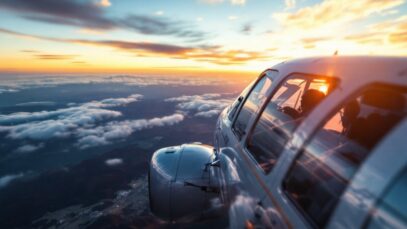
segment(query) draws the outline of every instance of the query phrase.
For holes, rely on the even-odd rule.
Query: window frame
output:
[[[236,138],[240,141],[244,138],[243,137],[249,133],[249,131],[247,131],[244,135],[240,136],[237,132],[234,127],[237,120],[237,117],[239,117],[241,111],[247,100],[247,99],[251,94],[254,89],[257,85],[263,78],[264,77],[268,77],[270,78],[272,82],[271,89],[271,94],[272,92],[273,94],[275,81],[278,81],[279,75],[279,71],[275,69],[268,69],[264,71],[257,77],[257,78],[255,82],[245,96],[244,94],[242,100],[238,106],[238,108],[234,116],[231,120],[229,120],[231,123],[231,130]],[[259,110],[263,107],[264,103],[268,100],[269,96],[268,94],[264,102],[260,106],[258,110]],[[269,72],[274,72],[277,74],[274,79],[273,77],[272,79],[272,75],[268,75]],[[245,129],[250,130],[251,128],[252,127],[248,125]],[[257,112],[254,116],[257,118],[258,114]],[[238,96],[241,97],[241,96],[242,95]],[[250,118],[253,119],[253,118],[254,117]]]
[[[256,166],[263,174],[267,176],[273,173],[273,168],[266,172],[260,165],[248,148],[248,143],[264,111],[269,103],[276,93],[281,87],[290,77],[295,76],[301,76],[298,78],[311,79],[324,79],[329,80],[330,84],[334,85],[333,89],[329,92],[331,93],[336,90],[340,82],[339,78],[334,76],[328,76],[315,74],[311,74],[298,72],[293,72],[289,74],[281,78],[281,79],[273,89],[263,104],[259,109],[259,111],[253,123],[250,127],[248,131],[247,136],[245,140],[243,149],[246,153],[256,165]],[[286,145],[291,141],[296,131],[297,131],[301,124],[295,127],[292,133],[293,133],[287,141]],[[279,161],[280,157],[276,160]]]
[[[374,203],[372,208],[368,211],[368,216],[364,221],[362,225],[362,228],[366,229],[370,228],[371,223],[374,222],[375,218],[374,212],[380,207],[382,207],[384,200],[389,194],[393,189],[395,185],[399,182],[400,179],[402,179],[402,176],[407,174],[407,167],[405,167],[400,169],[400,170],[397,174],[388,184],[384,189],[380,196],[376,198],[375,203]],[[396,213],[402,213],[400,212],[396,211],[398,212]]]
[[[317,132],[338,112],[345,106],[347,102],[360,96],[366,91],[375,89],[384,90],[396,90],[407,94],[407,86],[401,85],[378,82],[373,82],[360,87],[354,90],[340,100],[324,115],[322,119],[318,120],[317,124],[310,133],[298,149],[296,149],[294,156],[287,168],[280,176],[278,187],[283,195],[283,199],[287,200],[287,203],[294,212],[303,219],[305,223],[314,228],[316,225],[304,211],[296,203],[287,193],[284,184],[285,181],[298,159],[303,155],[304,149],[314,138]],[[338,201],[331,213],[325,225],[325,227],[329,226],[331,221],[335,216],[338,207],[341,203],[343,197],[354,180],[356,175],[365,164],[367,160],[375,154],[377,146],[391,136],[394,129],[407,118],[406,116],[384,136],[375,145],[369,152],[369,154],[360,164],[351,178],[340,196]],[[336,89],[340,88],[339,85],[340,81],[336,81],[337,85]],[[376,206],[375,202],[374,206]]]

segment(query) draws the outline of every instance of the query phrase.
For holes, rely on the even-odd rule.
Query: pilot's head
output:
[[[310,112],[313,108],[325,98],[325,94],[322,92],[318,90],[314,89],[310,89],[306,91],[305,91],[301,99],[301,113],[306,113]]]

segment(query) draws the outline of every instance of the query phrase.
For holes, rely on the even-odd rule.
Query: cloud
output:
[[[41,60],[72,60],[75,58],[79,57],[79,55],[70,55],[56,54],[52,54],[44,53],[40,51],[36,50],[21,50],[21,52],[25,53],[29,53],[35,58]]]
[[[4,188],[5,187],[11,182],[14,180],[24,177],[24,174],[22,173],[18,173],[20,174],[13,174],[7,175],[0,177],[0,188]]]
[[[46,140],[52,138],[64,138],[72,136],[78,128],[90,128],[97,122],[107,119],[121,116],[121,112],[105,109],[113,107],[121,106],[138,101],[141,97],[141,95],[136,94],[125,98],[112,98],[99,101],[92,101],[78,106],[60,109],[52,111],[30,112],[23,112],[4,115],[0,115],[0,132],[6,132],[8,133],[7,137],[14,139],[22,139],[27,138],[37,140]]]
[[[0,5],[2,8],[20,13],[26,19],[39,21],[56,24],[60,24],[76,26],[88,28],[101,29],[112,29],[117,26],[115,22],[105,17],[103,9],[98,4],[94,4],[90,1],[66,0],[60,0],[56,1],[52,0],[39,0],[35,1],[29,0],[1,0]]]
[[[203,117],[208,118],[213,117],[219,115],[219,114],[221,111],[222,110],[218,110],[214,109],[216,110],[203,111],[196,113],[195,116],[199,117]]]
[[[369,25],[366,32],[360,33],[356,33],[345,36],[345,39],[362,44],[383,45],[388,44],[392,44],[398,46],[407,47],[407,42],[406,44],[407,36],[407,16],[401,16],[401,17],[384,21],[377,23]]]
[[[70,0],[38,0],[34,2],[31,0],[4,0],[0,2],[0,7],[20,14],[24,18],[32,21],[36,21],[53,24],[58,24],[79,27],[83,29],[98,30],[126,29],[135,31],[142,34],[153,35],[167,35],[185,39],[191,41],[200,41],[207,38],[207,34],[196,30],[193,25],[182,21],[176,21],[169,18],[133,14],[118,18],[109,18],[105,12],[104,8],[111,6],[110,0],[101,0],[95,4],[90,1]]]
[[[98,101],[93,101],[77,106],[50,111],[18,113],[4,115],[0,115],[0,132],[7,132],[7,137],[14,139],[48,140],[54,138],[64,138],[71,137],[77,140],[75,146],[81,149],[85,149],[91,147],[106,145],[127,137],[137,131],[158,127],[169,126],[174,125],[184,120],[184,115],[176,113],[172,115],[148,119],[144,119],[117,121],[110,121],[103,124],[100,122],[110,118],[114,118],[120,116],[121,112],[105,109],[108,108],[122,106],[139,100],[143,96],[136,94],[125,98],[111,98]],[[32,152],[43,147],[43,143],[36,145],[25,145],[18,148],[15,152]]]
[[[182,77],[143,76],[137,75],[114,75],[110,76],[96,75],[87,76],[81,75],[64,75],[64,77],[48,75],[43,76],[39,75],[33,75],[33,76],[21,78],[13,78],[10,80],[6,80],[2,81],[2,86],[0,86],[0,93],[17,92],[22,90],[35,88],[54,87],[61,85],[72,84],[118,84],[141,87],[157,85],[164,86],[206,86],[223,84],[228,85],[236,84],[237,83],[226,78],[214,78],[192,77],[188,76]],[[77,105],[75,104],[69,104],[70,107]]]
[[[284,0],[284,4],[285,2],[286,9],[290,9],[295,7],[296,5],[296,0]]]
[[[44,144],[42,143],[41,143],[37,145],[33,145],[29,144],[18,147],[15,151],[15,152],[20,153],[30,153],[38,150],[39,149],[43,148]]]
[[[223,0],[201,0],[199,1],[207,4],[217,4],[222,3],[225,1]],[[244,5],[246,4],[246,0],[229,0],[230,4],[235,5]]]
[[[22,107],[27,106],[52,106],[56,104],[55,102],[49,101],[36,101],[32,102],[20,103],[16,104],[16,106],[24,106]]]
[[[86,128],[81,128],[77,130],[77,135],[79,139],[76,146],[81,149],[85,149],[91,147],[100,146],[110,144],[115,141],[125,138],[129,136],[135,132],[145,129],[149,129],[155,127],[170,126],[178,123],[184,120],[184,116],[181,114],[173,114],[173,115],[149,119],[128,120],[122,121],[116,121],[110,122],[105,125],[98,126],[92,129]]]
[[[278,13],[274,14],[274,18],[278,20],[285,27],[290,27],[306,29],[325,26],[328,27],[334,25],[341,24],[345,22],[350,22],[365,18],[372,14],[386,11],[402,4],[405,0],[386,0],[382,1],[372,0],[360,0],[349,4],[349,2],[345,0],[326,0],[321,3],[315,5],[302,8],[295,12],[291,13]]]
[[[266,35],[270,44],[278,44],[279,48],[273,53],[278,57],[307,56],[332,55],[337,49],[341,55],[404,55],[406,46],[402,43],[402,21],[393,19],[385,19],[395,17],[392,13],[399,9],[396,7],[401,7],[405,0],[386,0],[382,1],[370,0],[362,0],[350,3],[344,0],[325,0],[320,2],[304,7],[288,11],[287,8],[272,15],[279,25],[272,33]],[[378,21],[382,21],[387,20],[384,27],[376,30],[370,27]],[[397,39],[391,39],[393,34]]]
[[[19,91],[15,89],[5,88],[0,88],[0,94],[6,93],[10,93],[17,92]]]
[[[47,54],[37,54],[33,56],[35,57],[42,60],[68,60],[73,59],[77,57],[77,55],[63,55]]]
[[[183,46],[159,43],[136,42],[113,40],[96,40],[74,39],[64,39],[33,35],[22,33],[0,28],[0,33],[4,33],[20,37],[33,38],[50,41],[57,42],[70,43],[88,45],[108,47],[114,48],[123,51],[132,53],[146,57],[158,57],[158,56],[170,58],[197,60],[195,61],[207,62],[219,65],[236,65],[245,63],[250,61],[266,59],[269,57],[260,52],[241,50],[226,50],[218,46],[206,46],[202,45],[192,46]]]
[[[230,98],[222,98],[222,94],[210,93],[209,94],[197,95],[188,96],[184,95],[185,96],[176,97],[165,99],[166,102],[177,102],[176,107],[185,113],[193,112],[193,115],[199,117],[205,117],[209,118],[217,115],[228,105],[234,100]]]
[[[119,165],[123,163],[123,160],[120,158],[112,158],[114,159],[109,159],[105,161],[105,164],[109,166],[115,166]]]
[[[246,0],[232,0],[230,1],[232,5],[245,5],[246,4]]]
[[[119,21],[119,24],[123,27],[137,32],[142,34],[153,35],[168,35],[178,37],[186,38],[189,40],[194,40],[198,41],[203,40],[207,38],[207,34],[193,29],[193,25],[182,21],[177,21],[170,18],[164,17],[157,17],[146,15],[140,15],[132,14],[134,15],[129,15]],[[163,11],[158,11],[155,15],[163,15]]]
[[[242,31],[240,32],[246,35],[248,35],[252,32],[253,28],[253,24],[251,23],[247,23],[242,26],[240,31]]]

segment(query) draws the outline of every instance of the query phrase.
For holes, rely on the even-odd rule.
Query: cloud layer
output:
[[[170,126],[178,123],[184,120],[184,116],[181,114],[173,114],[173,115],[149,119],[128,120],[124,121],[116,121],[110,122],[104,125],[100,125],[94,128],[79,128],[76,132],[76,134],[79,138],[77,145],[79,148],[84,149],[91,147],[105,145],[109,144],[120,139],[126,138],[135,132],[138,131],[155,127]]]
[[[125,138],[138,131],[155,127],[170,126],[178,123],[184,120],[183,114],[177,114],[149,119],[144,119],[117,121],[107,121],[110,119],[118,117],[122,115],[122,113],[108,108],[123,106],[140,100],[143,96],[139,94],[134,94],[124,98],[110,98],[97,101],[93,101],[78,105],[72,103],[71,107],[51,111],[31,112],[23,112],[4,115],[0,115],[0,132],[6,132],[8,138],[15,139],[28,139],[40,141],[44,141],[56,138],[72,138],[76,139],[75,146],[81,149],[85,149],[91,147],[106,145]],[[44,146],[44,144],[33,145],[32,144],[22,146],[16,149],[16,152],[25,153],[36,151]]]
[[[15,151],[18,153],[30,153],[38,150],[42,148],[44,145],[45,144],[41,143],[37,145],[33,145],[29,144],[18,147]]]
[[[18,173],[20,174],[11,174],[0,177],[0,189],[5,187],[12,181],[23,177],[25,175],[22,173]]]
[[[151,86],[155,85],[176,86],[206,86],[224,84],[235,84],[231,80],[223,79],[195,77],[171,77],[149,76],[125,75],[101,76],[100,75],[94,76],[81,76],[71,75],[66,77],[54,76],[35,76],[20,78],[13,78],[9,80],[1,80],[0,94],[17,92],[29,88],[36,88],[51,87],[69,84],[91,84],[98,83],[109,84],[116,83],[133,86]]]
[[[234,100],[230,98],[222,98],[222,94],[210,93],[208,94],[197,95],[187,96],[187,95],[165,99],[166,102],[177,102],[176,107],[183,112],[188,113],[192,112],[194,116],[201,117],[207,117],[205,118],[213,117],[217,115],[228,105]]]

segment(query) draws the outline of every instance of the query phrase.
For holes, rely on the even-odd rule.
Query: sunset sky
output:
[[[102,73],[109,72],[154,73],[209,72],[258,72],[281,61],[293,58],[320,55],[332,55],[337,49],[340,55],[384,55],[407,56],[407,3],[403,0],[327,0],[323,1],[307,0],[0,0],[0,72],[87,72]]]

